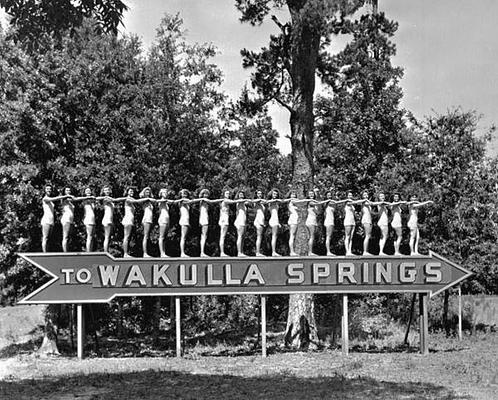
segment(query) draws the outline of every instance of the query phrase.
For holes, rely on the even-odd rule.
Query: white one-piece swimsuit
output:
[[[280,226],[279,220],[278,213],[279,206],[277,202],[272,202],[274,203],[270,203],[269,207],[270,213],[269,226],[273,228],[273,227],[277,227]]]
[[[228,226],[229,224],[229,205],[224,199],[221,203],[220,209],[219,222],[219,226]]]
[[[371,207],[371,205],[366,202],[364,202],[362,206],[362,216],[361,223],[364,224],[372,224]]]
[[[121,222],[123,226],[127,226],[135,224],[134,223],[134,215],[135,207],[133,203],[128,200],[125,200],[124,209],[124,215]]]
[[[94,201],[90,200],[86,200],[84,203],[84,217],[83,224],[86,225],[95,225],[95,215],[94,208],[95,210],[95,205]]]
[[[377,223],[378,226],[388,226],[388,220],[387,207],[384,205],[379,205],[378,208],[380,215],[379,219]]]
[[[344,226],[354,226],[355,224],[354,209],[354,205],[350,203],[346,203],[344,209],[345,213],[344,222]]]
[[[304,225],[309,226],[316,226],[317,224],[317,210],[316,212],[317,205],[310,202],[309,201],[308,208],[307,218]]]
[[[291,199],[288,204],[289,217],[288,220],[288,225],[297,225],[298,223],[298,211],[297,207]]]
[[[182,226],[190,226],[189,219],[189,204],[187,203],[181,203],[180,208],[180,216],[179,225]]]
[[[256,203],[255,210],[256,208],[256,213],[253,225],[256,227],[263,227],[265,224],[265,205],[260,202]]]
[[[209,224],[208,204],[208,203],[204,201],[202,201],[200,205],[199,224],[199,225],[204,226],[210,225]]]
[[[158,224],[161,225],[169,225],[170,216],[169,215],[169,207],[168,203],[164,201],[159,203],[159,213]]]
[[[149,223],[147,224],[152,224],[153,220],[153,205],[152,203],[148,201],[149,202],[144,203],[143,208],[144,212],[142,220],[142,224]]]
[[[41,220],[41,224],[44,225],[53,225],[54,223],[54,205],[53,201],[49,201],[43,200],[42,205],[43,211],[43,215]]]
[[[329,203],[326,208],[325,211],[324,227],[325,226],[334,226],[335,222],[334,214],[335,210],[335,206],[331,203]]]
[[[392,228],[401,228],[402,226],[402,222],[401,213],[402,211],[400,206],[398,205],[394,206],[392,208],[393,217],[391,223]]]

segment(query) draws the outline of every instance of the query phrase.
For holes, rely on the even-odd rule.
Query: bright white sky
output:
[[[400,26],[395,38],[398,53],[394,60],[395,64],[404,67],[405,75],[401,83],[404,91],[403,106],[410,110],[419,118],[434,112],[442,113],[454,107],[460,106],[465,110],[474,109],[483,115],[480,125],[481,132],[498,120],[498,23],[498,0],[379,0],[379,8],[390,18],[399,22]],[[130,7],[124,18],[125,32],[136,34],[141,37],[145,47],[149,47],[155,36],[155,30],[164,13],[180,13],[191,42],[211,42],[221,51],[214,61],[221,67],[225,77],[224,88],[231,97],[237,98],[251,71],[243,70],[241,64],[240,49],[244,47],[255,50],[268,43],[269,34],[277,31],[271,21],[258,28],[238,22],[239,14],[234,5],[234,0],[126,0]],[[275,128],[280,134],[279,146],[283,152],[290,152],[290,141],[284,137],[289,133],[287,112],[274,105],[271,110]],[[493,154],[498,154],[498,140],[495,140],[490,149]]]
[[[460,106],[465,110],[474,109],[483,115],[480,126],[482,130],[498,121],[498,69],[496,65],[498,60],[498,0],[379,0],[379,8],[390,18],[399,22],[400,26],[395,39],[398,53],[393,62],[405,68],[405,75],[401,83],[404,90],[403,106],[412,111],[418,118],[436,111],[441,114],[454,107]],[[223,70],[225,77],[224,89],[233,97],[237,97],[250,72],[241,68],[240,48],[256,49],[268,43],[268,35],[275,30],[271,21],[259,28],[238,22],[239,15],[232,0],[128,0],[130,8],[124,19],[126,31],[138,34],[142,39],[145,46],[149,46],[155,35],[155,29],[164,13],[180,13],[190,41],[211,42],[219,48],[220,52],[215,61]],[[274,125],[281,135],[279,146],[285,153],[290,150],[289,140],[284,138],[289,131],[287,113],[275,106],[272,110]]]

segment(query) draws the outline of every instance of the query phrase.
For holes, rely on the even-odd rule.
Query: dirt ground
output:
[[[430,335],[430,355],[423,356],[415,352],[353,352],[348,356],[343,356],[340,351],[300,352],[286,353],[274,351],[265,359],[258,354],[235,356],[203,356],[193,349],[182,357],[88,358],[83,360],[67,357],[40,357],[31,352],[0,358],[0,399],[85,399],[243,399],[424,399],[498,399],[498,333],[465,336],[462,342],[437,335]]]

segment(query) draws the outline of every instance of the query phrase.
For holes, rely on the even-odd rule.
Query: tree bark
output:
[[[288,5],[292,21],[290,60],[290,73],[292,85],[292,109],[290,117],[292,156],[292,184],[299,197],[303,197],[306,191],[313,188],[313,136],[314,125],[313,98],[315,87],[315,76],[321,33],[319,29],[311,26],[312,21],[305,11],[306,1],[298,1],[288,0]],[[314,297],[310,294],[298,294],[289,296],[289,307],[285,339],[285,346],[302,349],[314,347],[318,340],[317,330],[314,313]],[[308,255],[308,232],[304,223],[305,217],[300,214],[295,244],[296,252],[301,255]]]
[[[44,313],[45,326],[44,329],[44,337],[41,345],[39,349],[38,348],[38,353],[44,355],[59,355],[57,344],[57,319],[58,309],[61,307],[58,305],[50,304],[45,308]]]

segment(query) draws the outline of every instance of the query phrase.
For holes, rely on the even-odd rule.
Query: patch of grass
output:
[[[14,381],[0,383],[0,398],[10,398],[34,399],[41,397],[51,399],[72,396],[85,399],[161,399],[168,398],[191,399],[320,399],[332,399],[420,399],[455,399],[459,398],[449,389],[431,384],[387,382],[365,377],[349,378],[342,376],[301,377],[291,373],[276,374],[263,376],[248,377],[226,374],[206,374],[196,375],[183,372],[147,370],[138,373],[96,374],[52,380],[42,380]]]

